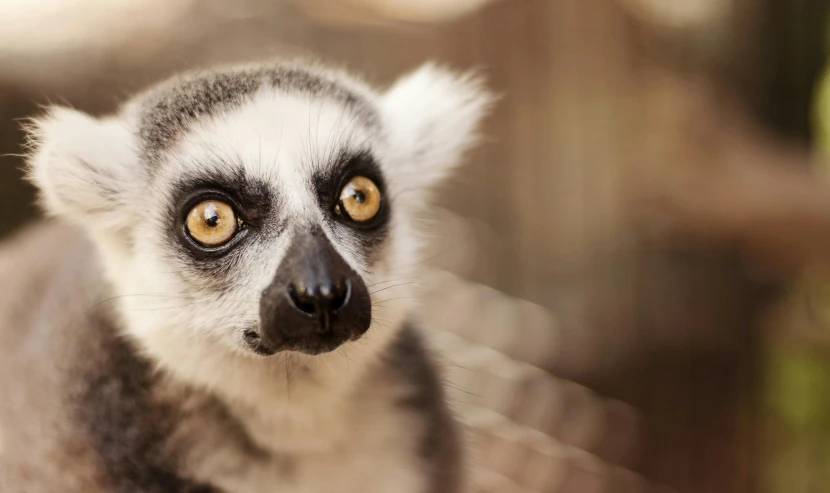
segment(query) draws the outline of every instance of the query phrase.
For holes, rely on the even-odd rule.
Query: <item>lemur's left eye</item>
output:
[[[232,239],[237,230],[238,222],[233,209],[229,204],[216,200],[206,200],[193,207],[186,218],[186,226],[189,236],[196,242],[205,247],[219,247]]]
[[[337,208],[337,212],[341,214],[345,214],[351,219],[358,222],[363,222],[368,221],[375,217],[380,210],[382,199],[381,194],[376,184],[368,178],[361,176],[356,176],[349,181],[341,191]]]

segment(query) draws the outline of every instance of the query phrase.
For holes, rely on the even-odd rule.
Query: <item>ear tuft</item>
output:
[[[76,110],[60,107],[52,107],[41,117],[33,119],[25,128],[32,151],[28,161],[28,178],[40,190],[42,202],[47,213],[97,228],[112,228],[117,226],[119,216],[117,212],[131,189],[135,188],[140,175],[134,135],[124,121],[113,118],[97,119]]]
[[[430,188],[442,180],[460,163],[463,153],[477,142],[479,125],[495,101],[495,97],[486,88],[483,78],[471,72],[460,74],[432,63],[427,63],[408,75],[399,79],[383,97],[382,105],[385,122],[390,138],[390,144],[396,160],[402,168],[407,188],[414,187]]]

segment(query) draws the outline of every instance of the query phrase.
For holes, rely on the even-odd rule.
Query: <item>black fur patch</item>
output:
[[[309,94],[341,103],[367,126],[377,127],[379,119],[366,99],[338,81],[297,66],[267,65],[258,68],[228,69],[195,75],[162,85],[148,93],[146,107],[142,114],[140,124],[140,136],[144,146],[143,154],[151,169],[157,165],[160,154],[171,147],[197,119],[227,111],[239,106],[261,88],[271,87],[284,92]]]
[[[426,493],[458,493],[461,487],[462,467],[460,439],[456,423],[445,402],[445,393],[438,373],[425,348],[421,337],[413,327],[407,325],[401,332],[392,346],[388,356],[390,369],[399,373],[404,382],[412,386],[414,391],[398,404],[427,421],[426,431],[420,442],[420,452],[428,466],[429,485]]]
[[[150,393],[155,380],[149,363],[142,358],[127,341],[117,336],[112,326],[100,315],[95,315],[92,320],[102,336],[101,354],[106,355],[102,365],[84,379],[89,382],[76,417],[98,452],[105,475],[109,491],[120,493],[221,493],[209,485],[196,483],[177,474],[178,464],[166,446],[165,438],[170,434],[177,421],[177,410],[172,406],[154,401]]]
[[[173,251],[194,270],[210,276],[199,276],[198,283],[210,280],[216,289],[223,289],[239,259],[246,242],[255,241],[257,237],[278,235],[284,230],[278,216],[279,200],[267,183],[245,176],[244,167],[222,162],[216,172],[192,173],[181,178],[172,188],[177,195],[171,199],[166,216],[166,227]],[[231,204],[242,223],[238,236],[225,247],[210,249],[202,248],[189,239],[185,226],[186,218],[191,208],[203,200],[222,200]],[[216,165],[199,167],[203,169],[217,169]]]
[[[335,239],[342,241],[344,236],[355,238],[360,246],[360,253],[367,265],[373,265],[379,254],[385,240],[388,236],[391,213],[391,202],[386,195],[386,187],[384,178],[379,166],[373,156],[367,150],[354,154],[342,152],[333,159],[331,164],[316,173],[311,179],[313,188],[316,192],[321,209],[326,212],[333,227]],[[366,223],[358,223],[337,215],[334,211],[339,199],[341,189],[355,176],[363,176],[372,180],[377,186],[383,198],[381,208],[376,217]]]

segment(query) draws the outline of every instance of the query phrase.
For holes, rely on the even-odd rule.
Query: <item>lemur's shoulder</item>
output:
[[[9,358],[45,362],[46,357],[55,357],[48,353],[48,341],[68,342],[63,339],[76,335],[66,329],[73,323],[70,319],[81,305],[92,299],[101,290],[101,278],[94,247],[85,234],[79,228],[58,222],[43,221],[21,230],[0,244],[0,351],[8,353],[8,357],[0,358],[1,364],[8,364]],[[61,345],[57,342],[52,346],[57,347]]]
[[[13,397],[0,399],[0,491],[43,493],[50,491],[97,492],[100,478],[92,448],[72,427],[67,403],[84,390],[77,376],[83,366],[94,363],[96,339],[94,325],[86,322],[84,311],[91,306],[91,293],[98,289],[94,249],[82,233],[75,227],[44,221],[15,234],[0,247],[0,395]]]
[[[35,493],[59,491],[68,493],[125,492],[176,492],[211,493],[213,489],[178,478],[165,441],[188,394],[179,395],[174,406],[159,395],[161,386],[151,365],[120,332],[107,302],[111,299],[104,285],[95,247],[77,227],[45,221],[16,234],[0,248],[0,277],[4,279],[0,304],[0,394],[16,398],[0,400],[0,491]]]
[[[465,464],[465,459],[461,445],[463,441],[460,428],[447,404],[444,387],[442,368],[429,349],[424,333],[414,320],[410,320],[403,328],[393,342],[387,355],[389,371],[394,372],[405,390],[397,401],[401,407],[412,411],[423,419],[424,425],[417,451],[422,457],[428,469],[429,493],[455,492],[460,490]]]

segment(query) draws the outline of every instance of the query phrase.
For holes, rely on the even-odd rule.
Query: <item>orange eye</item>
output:
[[[237,219],[232,207],[226,203],[215,200],[207,200],[196,205],[189,213],[186,220],[186,228],[191,238],[202,246],[209,247],[215,247],[223,245],[232,239],[237,230]]]
[[[350,180],[340,193],[340,202],[337,209],[353,220],[359,222],[365,222],[375,217],[378,213],[381,207],[382,198],[379,189],[373,181],[363,176],[356,176]]]

